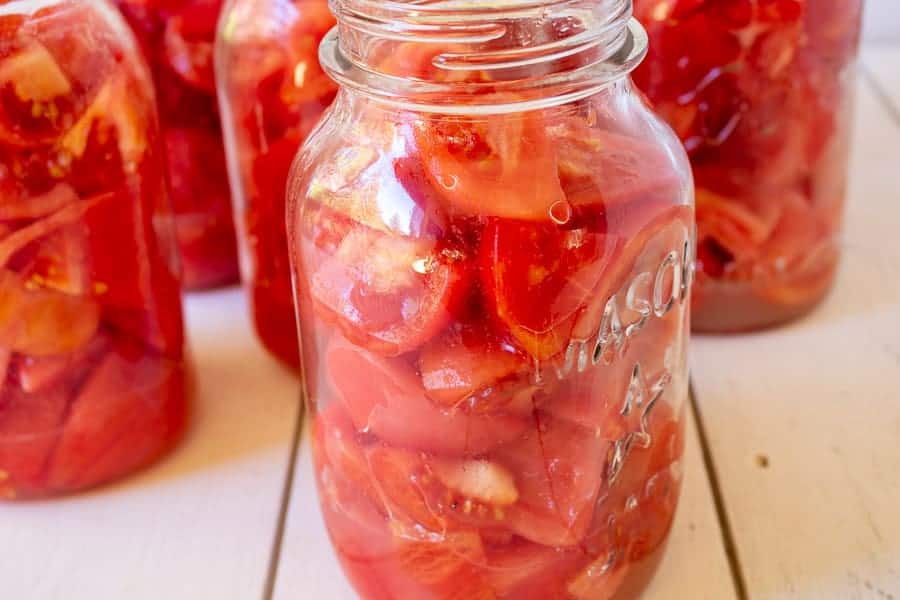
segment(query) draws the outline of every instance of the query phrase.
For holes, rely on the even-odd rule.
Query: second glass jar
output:
[[[334,97],[337,86],[322,70],[318,62],[318,45],[334,23],[326,0],[231,0],[225,4],[217,38],[216,61],[224,135],[235,207],[235,218],[241,244],[243,278],[249,291],[254,322],[260,339],[273,354],[293,368],[299,368],[298,344],[285,231],[285,197],[288,172],[299,147]]]
[[[616,600],[635,597],[652,572],[673,518],[681,481],[689,293],[693,269],[693,213],[689,165],[675,136],[651,114],[633,89],[627,74],[643,56],[646,41],[625,0],[481,3],[374,3],[367,0],[335,0],[340,32],[327,36],[320,53],[326,71],[343,85],[334,106],[305,144],[289,181],[288,236],[302,336],[305,381],[314,419],[314,456],[322,511],[335,549],[360,596],[371,599],[538,599]]]
[[[635,0],[636,14],[651,34],[650,56],[636,73],[636,82],[685,142],[692,159],[697,188],[698,272],[693,321],[696,330],[711,332],[741,331],[775,325],[806,313],[827,294],[836,273],[848,164],[848,150],[855,67],[863,0]]]
[[[221,127],[218,111],[213,65],[213,44],[223,0],[114,0],[134,30],[153,73],[166,150],[167,170],[183,271],[183,284],[188,290],[208,289],[237,282],[239,278],[237,252]]]

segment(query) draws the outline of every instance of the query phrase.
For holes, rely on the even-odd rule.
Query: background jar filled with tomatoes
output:
[[[693,321],[695,330],[721,332],[754,329],[784,322],[807,312],[824,297],[832,284],[839,257],[839,242],[846,183],[854,72],[863,0],[635,0],[635,12],[650,34],[650,56],[636,72],[635,81],[681,137],[691,157],[697,189],[698,271]]]
[[[65,493],[100,484],[146,464],[173,445],[183,428],[186,414],[181,303],[173,227],[164,178],[164,162],[150,76],[131,35],[115,8],[105,0],[28,0],[0,5],[0,375],[0,498],[12,499]]]
[[[677,139],[636,94],[628,75],[646,53],[646,34],[631,18],[630,1],[383,2],[334,0],[339,27],[323,41],[320,56],[326,72],[342,85],[334,105],[303,147],[288,183],[288,236],[301,332],[305,381],[312,411],[316,474],[322,511],[336,552],[361,597],[368,599],[534,599],[618,600],[635,597],[654,569],[675,511],[681,480],[689,294],[694,265],[692,189],[689,164]]]
[[[134,31],[153,74],[166,151],[167,169],[183,272],[183,284],[188,290],[206,289],[234,283],[239,279],[237,249],[220,120],[218,112],[213,64],[214,41],[219,17],[224,0],[114,0]]]
[[[322,70],[318,61],[318,48],[322,39],[335,23],[326,0],[232,0],[224,7],[216,50],[216,70],[219,82],[221,111],[241,248],[243,277],[249,292],[253,317],[259,337],[272,353],[291,367],[299,368],[298,344],[285,225],[285,191],[291,163],[299,147],[335,96],[337,86]]]

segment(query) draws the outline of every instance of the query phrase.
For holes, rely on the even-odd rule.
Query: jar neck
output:
[[[628,75],[646,55],[647,41],[645,32],[632,17],[632,0],[329,0],[339,25],[323,40],[319,57],[327,73],[343,86],[387,102],[421,110],[459,114],[509,112],[541,108],[579,100]]]

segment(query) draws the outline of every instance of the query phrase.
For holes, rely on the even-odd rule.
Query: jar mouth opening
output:
[[[460,112],[470,113],[473,106],[490,106],[502,111],[501,106],[539,103],[553,105],[571,101],[573,96],[587,96],[630,73],[642,61],[647,49],[647,35],[632,17],[632,0],[408,0],[330,0],[339,25],[323,40],[319,58],[326,71],[340,84],[382,99],[414,105],[420,110],[424,103],[445,112],[459,102],[467,107]]]

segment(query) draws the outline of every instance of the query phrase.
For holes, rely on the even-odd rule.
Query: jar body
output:
[[[163,156],[150,75],[126,26],[111,4],[94,0],[63,0],[0,6],[0,99],[0,187],[0,362],[0,498],[24,498],[69,492],[97,485],[141,467],[171,447],[183,430],[186,411],[181,303],[173,227],[164,178]]]
[[[655,0],[635,0],[635,14],[647,28],[651,41],[651,52],[634,79],[684,141],[691,157],[697,189],[698,271],[693,320],[695,330],[717,332],[747,330],[773,325],[804,314],[820,301],[831,287],[839,257],[839,241],[846,184],[855,65],[860,27],[862,0],[830,0],[726,1],[684,10],[680,4]]]
[[[624,79],[590,98],[553,108],[508,114],[450,116],[392,108],[345,89],[302,150],[289,184],[288,232],[303,343],[305,379],[314,417],[314,455],[322,510],[335,549],[362,598],[622,598],[640,586],[669,529],[679,490],[686,388],[687,293],[690,282],[692,213],[689,168],[673,135],[653,118]]]
[[[285,196],[288,172],[299,147],[334,97],[336,85],[320,68],[317,55],[319,43],[335,23],[326,0],[231,0],[224,10],[216,52],[224,135],[242,255],[243,278],[248,291],[257,332],[264,345],[284,363],[294,368],[300,367],[285,225]]]
[[[237,249],[213,70],[213,44],[223,0],[186,0],[175,2],[160,0],[114,0],[135,33],[153,74],[166,149],[168,179],[175,216],[176,229],[182,262],[184,286],[190,290],[205,289],[235,283],[239,279]]]

